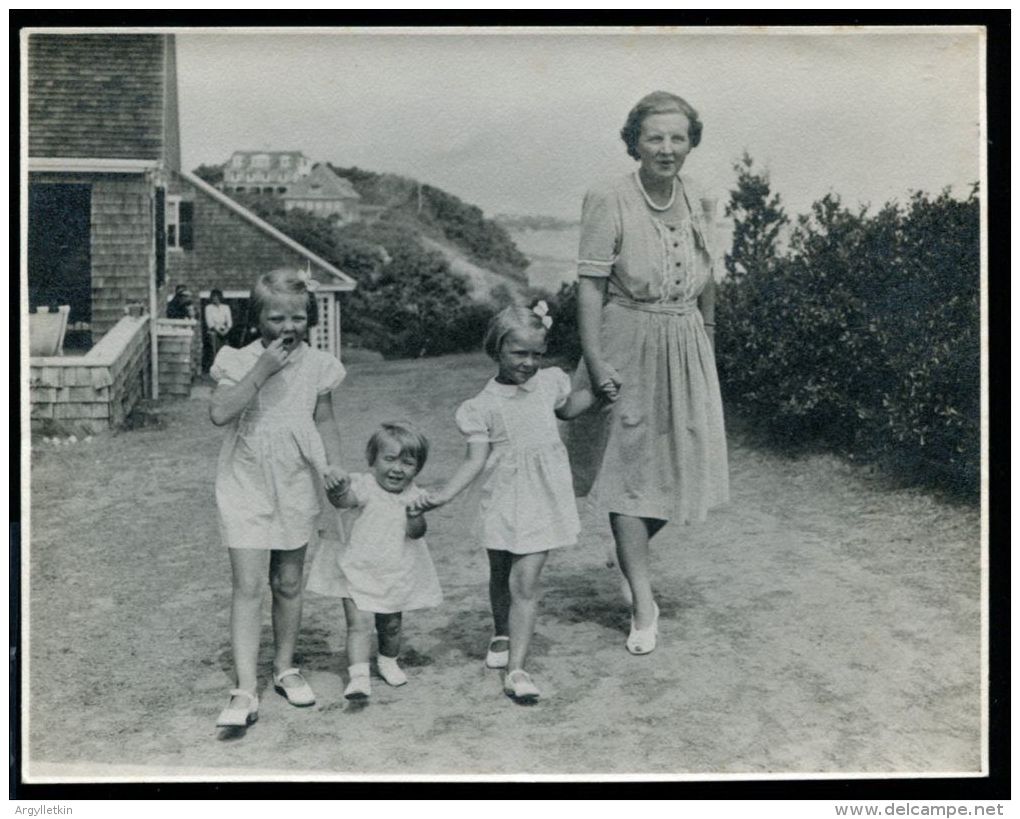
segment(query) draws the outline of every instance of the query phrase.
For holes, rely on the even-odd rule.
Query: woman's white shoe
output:
[[[633,614],[631,616],[631,628],[626,644],[627,650],[632,654],[639,655],[651,653],[656,648],[658,627],[659,611],[657,604],[653,602],[654,615],[651,624],[642,630],[636,627]]]

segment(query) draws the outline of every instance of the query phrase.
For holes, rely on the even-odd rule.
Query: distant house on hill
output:
[[[357,286],[352,279],[195,176],[181,172],[174,35],[149,33],[75,34],[30,33],[27,39],[28,182],[28,297],[30,309],[69,304],[70,338],[80,341],[79,355],[31,358],[32,425],[50,420],[88,429],[119,425],[141,395],[188,388],[194,360],[192,339],[205,337],[192,321],[164,319],[168,297],[179,283],[200,294],[219,287],[243,304],[254,275],[285,264],[305,270],[319,283],[320,313],[326,317],[311,339],[316,345],[339,354],[339,294]]]
[[[256,193],[281,195],[287,193],[295,183],[307,176],[312,171],[312,162],[300,151],[235,151],[228,162],[223,166],[224,174],[222,185],[223,190],[234,193]]]
[[[292,184],[281,197],[287,210],[298,208],[306,210],[321,216],[336,217],[342,222],[349,222],[358,220],[360,216],[360,196],[348,179],[339,176],[325,163],[317,163],[308,175]]]

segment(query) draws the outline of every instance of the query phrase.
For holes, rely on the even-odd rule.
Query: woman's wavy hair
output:
[[[510,305],[495,315],[489,325],[483,341],[483,348],[487,355],[494,360],[498,360],[499,353],[506,335],[514,329],[538,329],[546,331],[541,317],[530,308],[516,305]]]
[[[249,310],[250,323],[254,328],[258,327],[262,312],[269,300],[275,296],[304,296],[307,302],[308,328],[314,327],[318,320],[317,302],[313,293],[309,290],[305,274],[293,268],[278,268],[258,276],[251,291]]]
[[[383,422],[370,438],[366,447],[366,457],[369,465],[374,465],[384,440],[391,440],[400,446],[400,455],[410,455],[416,461],[418,472],[424,467],[429,451],[429,442],[426,436],[411,424],[405,421]]]
[[[633,159],[640,159],[637,148],[643,121],[652,114],[680,113],[686,116],[689,122],[689,136],[691,147],[697,147],[701,140],[703,125],[696,110],[681,97],[664,91],[655,91],[645,96],[632,108],[622,129],[619,134],[627,147],[627,152]]]

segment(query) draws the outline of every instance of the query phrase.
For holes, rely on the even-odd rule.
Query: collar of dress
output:
[[[537,387],[538,372],[537,374],[522,385],[514,385],[502,384],[496,381],[495,377],[491,378],[485,387],[485,391],[504,398],[509,398],[514,397],[520,389],[529,393],[534,391]]]

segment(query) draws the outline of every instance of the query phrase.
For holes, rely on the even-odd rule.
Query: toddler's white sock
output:
[[[363,663],[357,663],[349,666],[348,670],[350,677],[370,676],[370,668],[369,663],[365,662]]]
[[[388,684],[395,687],[403,685],[407,682],[407,678],[404,672],[399,666],[396,658],[379,655],[377,659],[377,665],[380,674]]]

